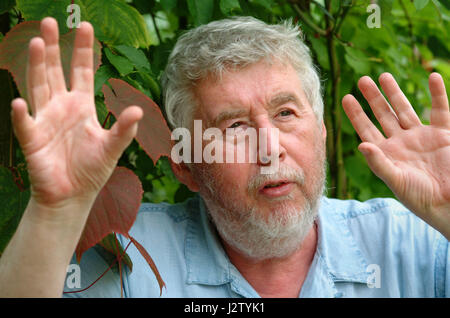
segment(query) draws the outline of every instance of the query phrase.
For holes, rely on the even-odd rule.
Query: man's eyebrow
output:
[[[270,108],[274,108],[283,104],[290,102],[292,102],[297,105],[298,108],[301,108],[303,106],[299,99],[293,94],[288,92],[283,92],[276,95],[269,101],[268,105]]]
[[[268,104],[269,108],[275,108],[278,106],[291,102],[295,104],[299,109],[303,106],[299,99],[293,94],[288,92],[283,92],[276,95],[270,100]],[[213,127],[218,127],[224,121],[248,115],[248,109],[236,109],[226,110],[220,113],[213,121]]]
[[[232,119],[239,117],[242,117],[248,114],[248,110],[244,109],[234,109],[230,110],[226,110],[220,113],[213,121],[213,127],[219,127],[220,124],[224,121]]]

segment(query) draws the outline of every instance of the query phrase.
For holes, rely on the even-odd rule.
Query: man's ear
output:
[[[184,184],[188,187],[190,191],[194,192],[198,192],[199,188],[197,182],[195,181],[189,168],[186,164],[182,162],[178,164],[174,162],[169,158],[169,160],[172,170],[179,181]]]

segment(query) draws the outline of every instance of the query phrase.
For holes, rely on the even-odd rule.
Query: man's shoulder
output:
[[[198,212],[200,208],[200,199],[197,195],[182,202],[176,203],[169,203],[165,202],[157,203],[153,203],[145,202],[141,203],[137,216],[137,221],[148,218],[166,220],[175,223],[179,223],[187,220],[194,217]]]
[[[448,242],[444,236],[414,214],[398,201],[391,198],[380,198],[368,200],[363,202],[355,200],[343,200],[323,198],[319,214],[319,222],[322,226],[321,242],[324,255],[332,266],[339,269],[344,273],[346,269],[339,268],[340,264],[347,264],[353,256],[353,265],[358,264],[357,269],[367,271],[370,265],[375,265],[380,269],[382,282],[381,286],[390,286],[389,289],[377,289],[373,291],[373,295],[383,296],[388,295],[395,297],[433,297],[445,295],[445,288],[448,258]]]
[[[413,240],[417,236],[421,238],[429,237],[433,239],[441,234],[409,210],[400,202],[392,198],[376,198],[365,201],[351,200],[343,200],[328,198],[323,198],[321,205],[321,213],[328,215],[332,214],[336,220],[338,220],[344,224],[350,232],[360,235],[387,236],[394,238],[407,237]]]
[[[429,269],[430,263],[434,263],[440,258],[447,257],[448,242],[444,236],[410,211],[400,202],[392,198],[379,198],[368,200],[363,202],[355,200],[341,200],[325,198],[322,202],[321,211],[323,220],[334,219],[336,223],[328,227],[338,226],[342,229],[339,233],[346,235],[350,238],[352,245],[356,246],[367,259],[369,264],[389,260],[393,264],[397,264],[399,268],[405,268],[409,266],[415,270],[420,269]]]
[[[393,198],[376,198],[364,201],[355,200],[353,199],[345,200],[323,197],[321,202],[322,206],[326,212],[333,213],[338,217],[344,219],[349,219],[362,217],[362,216],[374,214],[380,217],[385,216],[389,216],[389,214],[398,216],[415,217],[415,215],[410,211],[400,202]]]
[[[175,234],[181,236],[190,220],[190,224],[195,223],[200,211],[200,199],[197,195],[182,202],[176,203],[169,203],[165,202],[157,203],[151,203],[145,202],[141,204],[135,221],[130,231],[131,235],[135,235],[145,237],[153,237],[158,236],[162,239],[161,235],[164,236]]]

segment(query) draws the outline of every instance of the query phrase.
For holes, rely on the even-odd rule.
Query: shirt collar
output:
[[[328,199],[323,197],[321,202],[317,220],[318,228],[318,243],[315,258],[320,257],[326,269],[334,282],[353,282],[366,283],[369,274],[366,270],[368,265],[349,230],[345,219],[339,212],[338,208]],[[199,201],[194,205],[188,225],[185,243],[185,251],[187,271],[187,284],[193,284],[220,285],[232,282],[236,270],[229,260],[224,250],[214,227],[210,222],[206,208],[200,196],[194,199]],[[308,275],[314,275],[314,268],[310,268]]]
[[[196,284],[219,285],[227,283],[231,281],[230,268],[230,262],[224,250],[214,227],[210,222],[204,201],[199,195],[193,200],[197,201],[189,219],[185,243],[185,251],[187,270],[187,284]]]
[[[339,205],[345,201],[338,200],[330,200],[323,196],[321,203],[317,220],[318,226],[318,244],[316,253],[323,259],[330,275],[334,282],[351,282],[366,283],[370,273],[367,272],[368,264],[363,254],[359,248],[349,228],[348,220]]]

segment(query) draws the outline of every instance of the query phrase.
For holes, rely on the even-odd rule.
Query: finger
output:
[[[27,104],[25,100],[21,98],[17,98],[12,101],[11,105],[12,109],[11,114],[11,118],[13,126],[13,129],[18,141],[22,148],[28,143],[29,143],[33,135],[33,131],[34,123],[33,118],[29,115],[28,110]]]
[[[344,97],[342,101],[343,107],[345,112],[362,141],[371,142],[377,144],[385,139],[384,137],[374,124],[372,123],[365,113],[357,100],[351,95],[349,94]]]
[[[380,74],[379,81],[381,86],[387,97],[395,112],[401,127],[404,129],[408,129],[416,126],[420,126],[421,122],[415,111],[391,74],[387,73]]]
[[[76,32],[71,68],[71,89],[84,91],[84,92],[93,94],[94,90],[94,80],[93,69],[94,65],[93,58],[93,44],[94,40],[93,29],[90,23],[86,22],[82,22]]]
[[[395,182],[397,179],[400,172],[398,167],[396,167],[390,159],[386,157],[386,156],[380,148],[373,144],[368,142],[364,142],[359,145],[358,149],[364,156],[370,168],[374,173],[376,175],[385,182],[388,187],[395,190]]]
[[[123,152],[137,134],[138,122],[143,116],[143,112],[141,108],[137,106],[132,106],[125,109],[120,115],[116,122],[113,126],[108,132],[107,139],[105,146],[105,150],[109,157],[118,160]]]
[[[46,52],[46,60],[47,75],[48,83],[50,88],[51,94],[58,94],[65,91],[66,87],[63,70],[61,63],[59,41],[59,34],[57,21],[53,18],[44,18],[41,23],[41,35],[45,42]]]
[[[395,114],[386,100],[372,79],[367,76],[363,76],[358,82],[358,86],[363,95],[368,102],[375,116],[379,122],[382,127],[385,134],[389,137],[393,135],[395,131],[401,128],[399,125],[398,120]]]
[[[45,42],[40,38],[34,38],[30,41],[29,48],[29,53],[26,78],[27,80],[27,90],[30,104],[33,116],[35,116],[37,111],[43,108],[47,103],[49,99],[49,89],[46,76],[45,53]]]
[[[436,73],[432,73],[429,78],[429,87],[431,95],[432,103],[431,117],[430,120],[431,124],[440,127],[450,129],[450,120],[449,103],[445,87],[444,82],[440,74]]]

